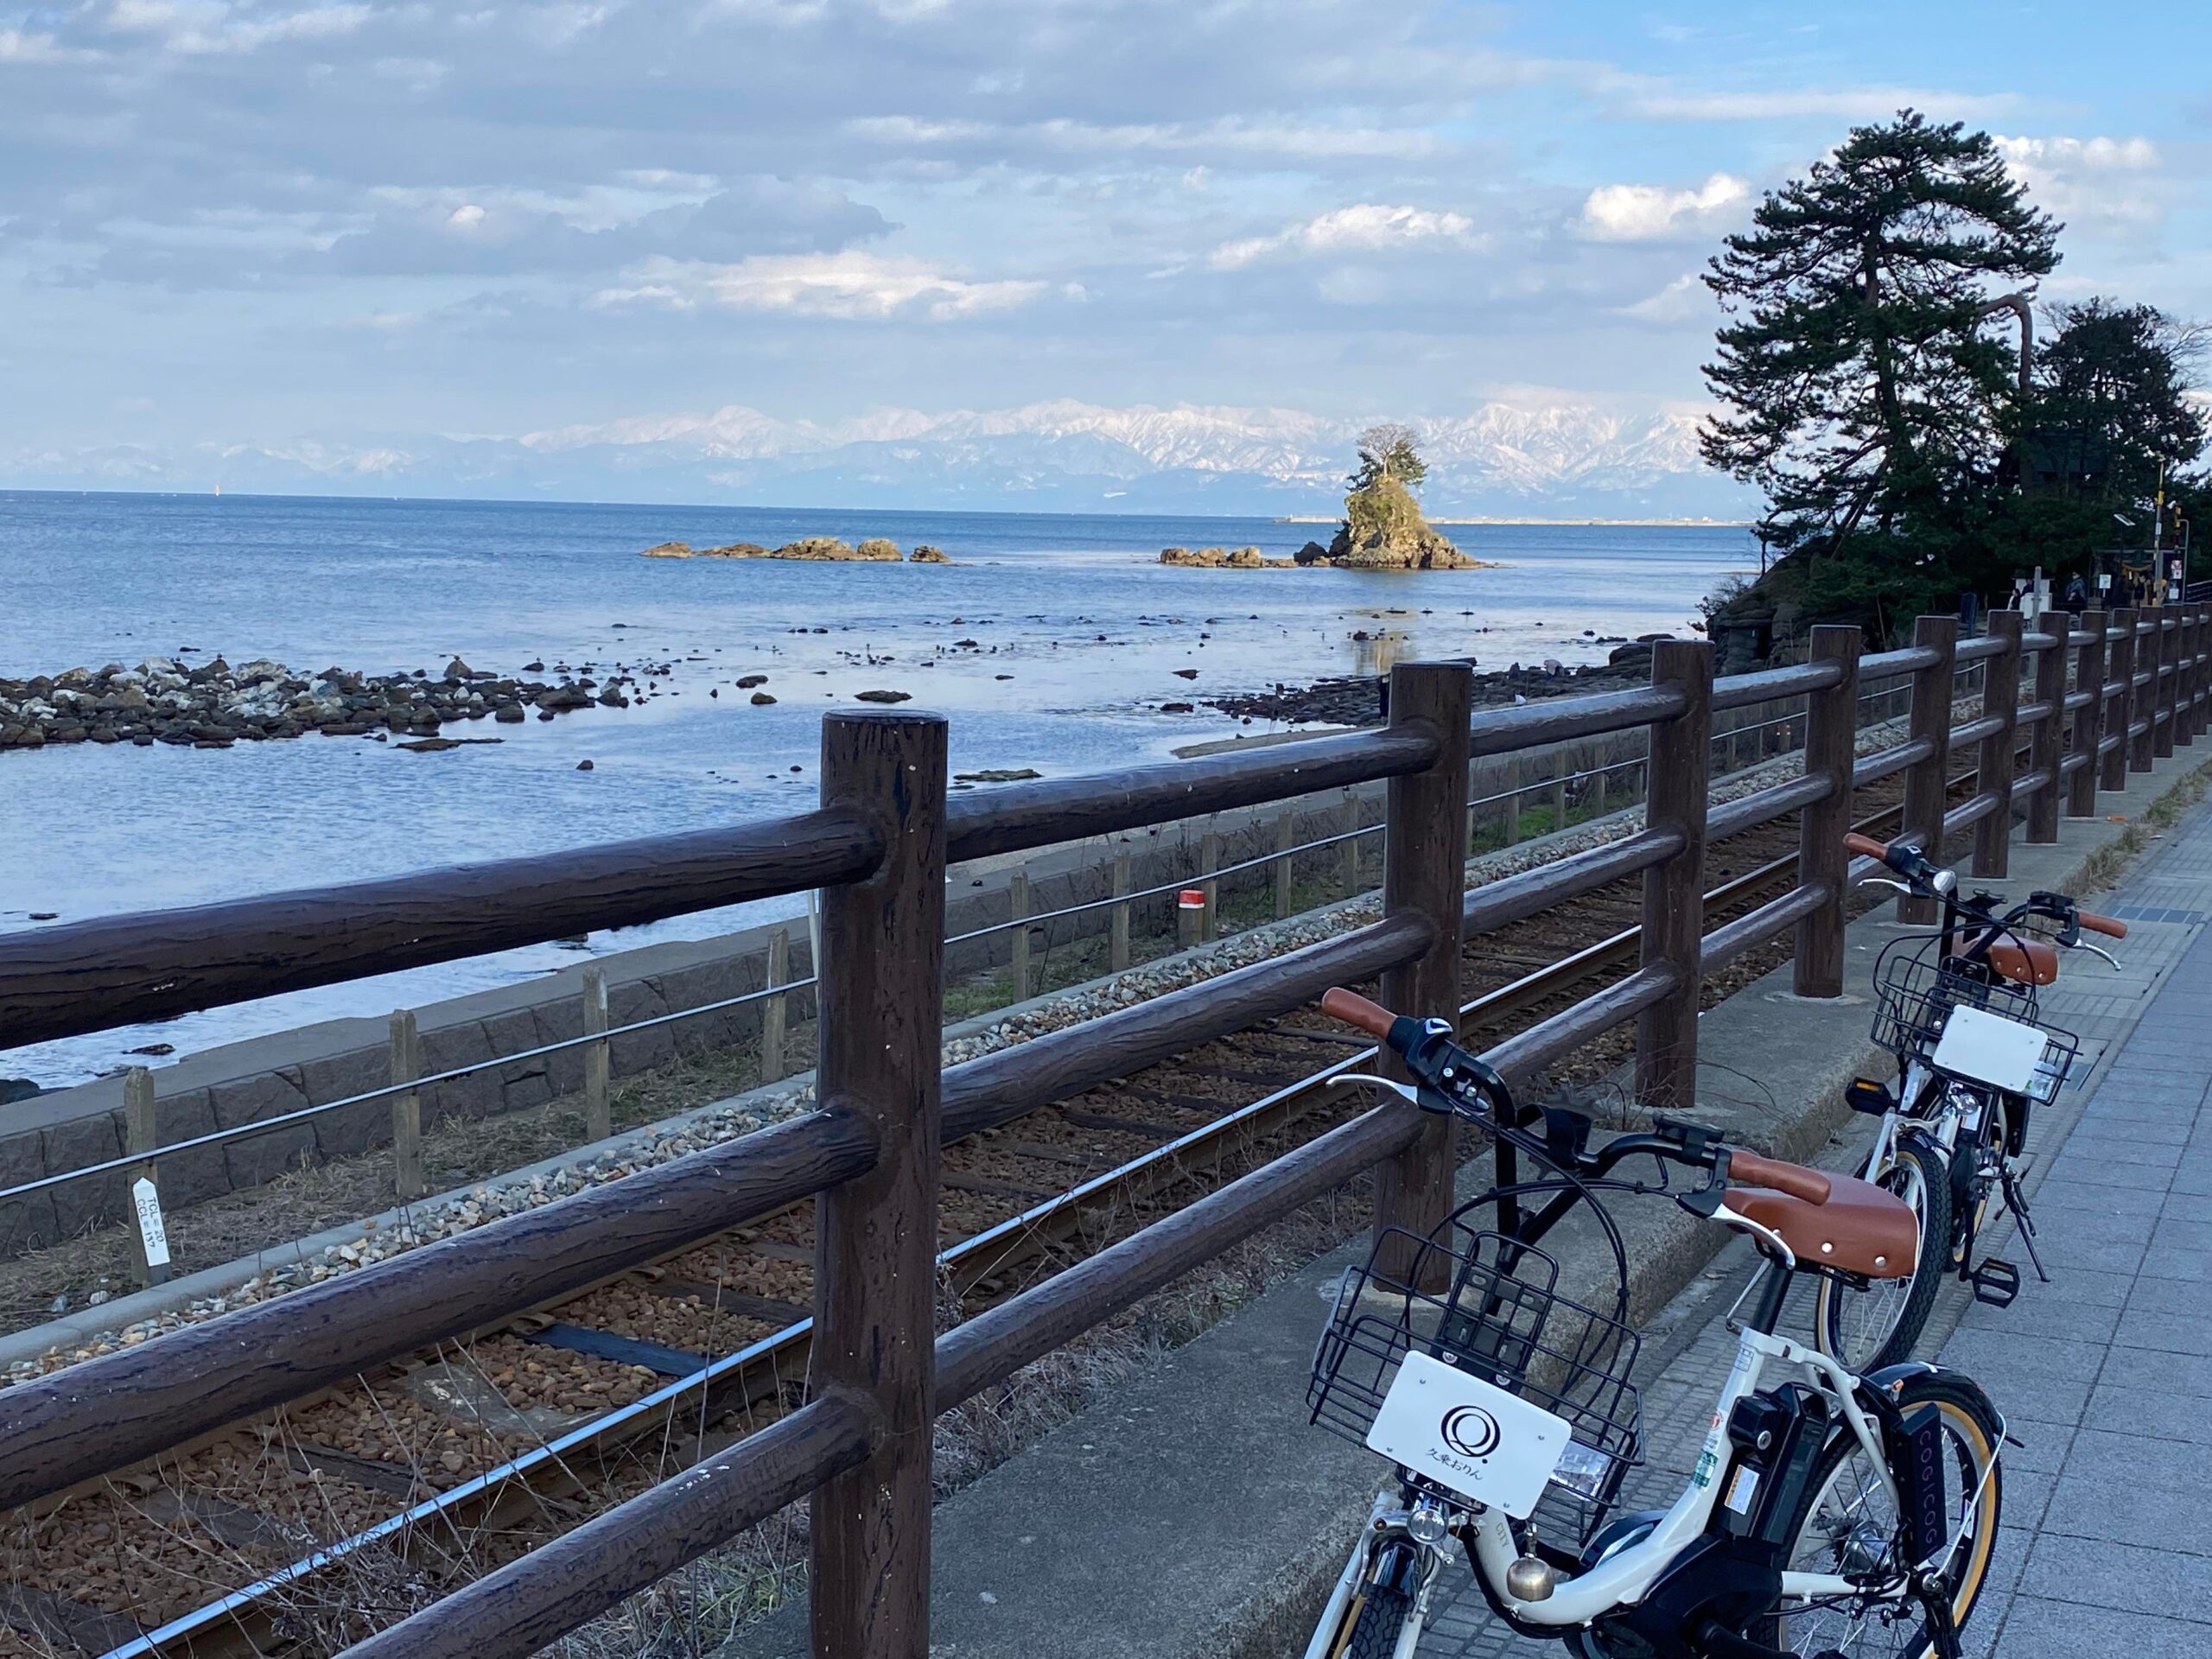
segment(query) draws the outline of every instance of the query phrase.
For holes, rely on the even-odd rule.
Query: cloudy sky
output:
[[[1804,166],[1853,123],[1908,104],[1998,133],[2040,201],[2069,222],[2055,295],[2110,289],[2212,316],[2212,99],[2202,75],[2212,33],[2200,6],[2089,7],[1868,0],[1819,12],[1795,4],[1391,4],[1324,0],[726,0],[430,5],[368,0],[89,0],[30,6],[0,3],[0,484],[54,477],[56,458],[121,446],[404,442],[418,434],[504,435],[743,404],[782,420],[841,421],[873,408],[993,409],[1043,399],[1454,412],[1502,400],[1694,406],[1713,316],[1694,273],[1763,189]]]

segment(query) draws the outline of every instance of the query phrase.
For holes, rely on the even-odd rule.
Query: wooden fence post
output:
[[[1472,685],[1471,667],[1458,664],[1397,664],[1391,671],[1389,703],[1394,728],[1424,724],[1434,729],[1440,747],[1435,762],[1419,773],[1391,778],[1387,785],[1383,901],[1385,917],[1413,912],[1428,920],[1433,931],[1429,948],[1420,958],[1383,974],[1381,1000],[1397,1014],[1457,1021],[1460,1005],[1459,976],[1465,865],[1458,834],[1468,789]],[[1451,1207],[1453,1180],[1452,1119],[1425,1115],[1420,1135],[1405,1151],[1376,1166],[1374,1222],[1378,1244],[1386,1229],[1397,1228],[1420,1240],[1440,1225]],[[1402,1237],[1389,1240],[1384,1272],[1403,1276],[1413,1269],[1411,1241]],[[1384,1050],[1378,1061],[1386,1076],[1411,1080],[1395,1056]],[[1424,1255],[1440,1285],[1446,1261],[1433,1251]],[[1411,1105],[1393,1105],[1391,1110],[1416,1111]]]
[[[823,1193],[817,1201],[812,1381],[817,1395],[838,1389],[872,1397],[889,1432],[873,1457],[820,1486],[810,1501],[810,1624],[815,1659],[926,1659],[928,1630],[940,1117],[940,1067],[945,847],[946,724],[937,716],[872,712],[831,714],[823,723],[821,804],[871,819],[883,839],[884,860],[867,880],[823,890],[818,975],[818,1100],[872,1124],[879,1146],[874,1168]]]
[[[2057,840],[2064,781],[2060,772],[2066,728],[2065,710],[2069,652],[2066,644],[2070,621],[2065,612],[2048,612],[2038,620],[2040,628],[2055,640],[2037,658],[2034,683],[2035,698],[2047,711],[2031,733],[2030,770],[2044,778],[2043,785],[2031,798],[2026,815],[2025,840],[2028,844],[2049,844]]]
[[[2103,728],[2107,616],[2103,610],[2085,610],[2078,623],[2086,640],[2075,648],[2075,692],[2087,694],[2089,701],[2073,713],[2068,753],[2082,759],[2068,783],[2066,817],[2079,818],[2094,816],[2100,765],[2098,749]]]
[[[142,1287],[166,1283],[172,1274],[159,1199],[159,1173],[154,1155],[159,1145],[155,1080],[148,1067],[129,1067],[124,1080],[126,1154],[143,1160],[131,1169],[129,1214],[125,1229],[129,1232],[134,1277]],[[150,1214],[141,1183],[152,1185]]]
[[[1025,923],[1031,912],[1030,880],[1025,867],[1013,871],[1008,879],[1010,919],[1014,925],[1009,930],[1011,944],[1010,969],[1012,982],[1012,1001],[1017,1003],[1027,1001],[1032,994],[1031,931]]]
[[[1522,770],[1521,756],[1517,752],[1503,758],[1500,821],[1503,845],[1507,848],[1516,845],[1520,838],[1520,790]]]
[[[1681,715],[1650,726],[1647,827],[1679,833],[1684,843],[1679,853],[1646,871],[1642,912],[1640,969],[1663,965],[1674,971],[1677,982],[1666,996],[1640,1014],[1637,1021],[1635,1098],[1649,1109],[1680,1111],[1694,1109],[1700,994],[1705,834],[1707,810],[1713,652],[1703,642],[1662,641],[1654,645],[1653,685],[1680,691],[1688,705]]]
[[[2123,608],[2110,614],[2111,634],[2107,663],[2108,683],[2115,688],[2105,710],[2103,736],[2118,740],[2114,747],[2101,762],[2101,788],[2110,792],[2124,789],[2132,759],[2133,741],[2129,734],[2134,703],[2133,679],[2136,658],[2136,611]]]
[[[403,1204],[422,1197],[425,1192],[421,1137],[421,1096],[419,1091],[410,1090],[391,1096],[391,1109],[396,1196]],[[393,1084],[414,1082],[423,1073],[417,1017],[414,1010],[394,1010],[389,1022],[389,1082]]]
[[[2212,721],[2212,603],[2200,601],[2196,607],[2198,618],[2198,660],[2196,676],[2196,731],[2202,734]]]
[[[763,999],[759,1077],[763,1084],[779,1082],[787,1073],[788,993],[779,991]],[[766,946],[766,985],[771,988],[784,986],[791,980],[789,931],[780,925],[770,932]]]
[[[2196,729],[2196,689],[2205,636],[2201,605],[2184,605],[2177,610],[2182,624],[2182,670],[2177,685],[2177,715],[2173,729],[2173,741],[2177,747],[2192,747]]]
[[[1999,730],[1981,741],[1978,760],[1977,792],[1994,795],[1996,808],[1976,824],[1971,872],[1977,877],[1999,880],[2007,874],[2018,738],[2016,720],[2018,696],[2022,616],[2016,609],[1989,613],[1988,634],[2004,642],[2001,652],[1982,659],[1985,666],[1982,715],[2001,720]]]
[[[582,1030],[585,1035],[598,1035],[602,1039],[585,1045],[583,1051],[583,1089],[587,1143],[596,1143],[612,1135],[609,1043],[603,1038],[611,1022],[603,968],[594,963],[582,969]]]
[[[2154,618],[2158,643],[2158,677],[2153,686],[2152,752],[2154,759],[2171,757],[2175,747],[2174,723],[2177,708],[2176,695],[2181,677],[2183,639],[2177,611],[2171,607],[2161,607]]]
[[[1200,871],[1208,878],[1199,884],[1205,897],[1201,925],[1201,938],[1207,942],[1218,938],[1218,881],[1211,878],[1220,869],[1222,839],[1218,832],[1210,829],[1201,835]]]
[[[1803,809],[1801,822],[1800,881],[1826,883],[1828,891],[1821,908],[1801,919],[1796,927],[1793,990],[1800,996],[1829,998],[1841,995],[1844,962],[1846,884],[1849,858],[1843,841],[1851,826],[1861,632],[1856,625],[1816,625],[1811,632],[1810,661],[1835,663],[1842,676],[1837,686],[1808,696],[1804,768],[1808,776],[1826,774],[1834,783],[1830,796]]]
[[[1355,788],[1346,788],[1343,792],[1345,840],[1341,844],[1342,879],[1348,893],[1357,893],[1360,889],[1360,868],[1359,839],[1356,832],[1361,828],[1358,793]]]
[[[1959,623],[1955,616],[1923,616],[1916,621],[1914,645],[1936,650],[1938,661],[1912,675],[1909,741],[1930,741],[1933,753],[1906,769],[1901,832],[1916,836],[1919,849],[1932,862],[1942,861],[1942,821],[1946,805],[1955,660]],[[1933,899],[1905,895],[1898,900],[1897,920],[1912,925],[1927,925],[1937,919]]]
[[[1113,906],[1110,912],[1109,971],[1118,972],[1127,969],[1130,963],[1130,936],[1131,906],[1127,901]],[[1126,843],[1116,848],[1112,870],[1112,893],[1115,897],[1125,899],[1133,889],[1131,855]]]
[[[2131,738],[2129,771],[2135,773],[2152,771],[2155,756],[2156,716],[2161,641],[2156,609],[2135,613],[2134,690],[2130,701],[2130,725],[2141,724],[2143,731]]]
[[[1295,814],[1293,809],[1285,806],[1279,814],[1277,826],[1278,855],[1273,868],[1274,914],[1277,919],[1285,919],[1292,914],[1294,849],[1295,845]]]

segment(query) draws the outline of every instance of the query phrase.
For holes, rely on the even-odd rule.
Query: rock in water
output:
[[[589,759],[584,759],[578,762],[575,770],[582,772],[590,772],[594,770],[594,763]]]
[[[1346,518],[1326,552],[1331,562],[1343,568],[1373,569],[1444,569],[1478,568],[1481,563],[1465,555],[1429,525],[1409,490],[1398,480],[1386,476],[1346,497]]]
[[[642,556],[658,558],[689,558],[696,556],[695,550],[688,543],[677,539],[657,544],[644,550]]]
[[[902,691],[882,690],[872,690],[855,694],[858,700],[879,703],[897,703],[910,700],[912,695]]]
[[[942,564],[951,563],[947,556],[933,545],[920,544],[916,546],[910,556],[909,562]]]
[[[750,702],[753,706],[767,706],[775,704],[778,699],[765,691],[754,691],[751,696]]]
[[[852,561],[857,556],[853,547],[840,538],[826,537],[804,537],[777,548],[771,556],[779,559],[805,561]]]
[[[901,562],[901,556],[895,543],[884,537],[871,537],[861,540],[852,555],[857,560],[873,562]]]

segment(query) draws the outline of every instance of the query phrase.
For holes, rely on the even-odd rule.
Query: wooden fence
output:
[[[1448,1125],[1393,1102],[1336,1128],[938,1338],[932,1327],[940,1146],[1317,998],[1330,985],[1381,978],[1382,1001],[1406,1014],[1456,1016],[1461,940],[1633,874],[1645,886],[1641,960],[1627,977],[1491,1050],[1491,1063],[1519,1079],[1621,1023],[1636,1022],[1636,1090],[1648,1105],[1694,1104],[1700,979],[1749,948],[1794,931],[1799,991],[1834,996],[1843,976],[1844,831],[1853,787],[1904,772],[1907,829],[1933,856],[1974,829],[1974,874],[2001,876],[2016,807],[2032,841],[2056,838],[2062,793],[2075,813],[2205,728],[2209,606],[2089,615],[2068,633],[2023,632],[2016,613],[1962,644],[1951,619],[1923,619],[1910,647],[1862,658],[1856,629],[1816,628],[1805,664],[1714,681],[1706,645],[1660,645],[1649,687],[1472,715],[1465,666],[1395,667],[1387,727],[1260,751],[947,798],[945,724],[926,714],[841,714],[824,721],[819,808],[774,822],[17,935],[0,943],[0,1040],[23,1043],[804,888],[822,889],[818,1108],[802,1117],[13,1388],[0,1437],[0,1508],[33,1503],[435,1341],[456,1338],[805,1198],[818,1198],[812,1398],[775,1424],[358,1645],[361,1659],[497,1659],[531,1653],[787,1504],[810,1494],[814,1649],[819,1659],[922,1659],[927,1649],[932,1419],[1312,1199],[1374,1170],[1376,1227],[1427,1232],[1452,1201]],[[944,868],[967,859],[1387,779],[1382,915],[1359,930],[940,1071]],[[1468,759],[1639,727],[1649,729],[1650,781],[1641,832],[1466,891],[1464,886]],[[1789,696],[1808,699],[1805,774],[1722,804],[1708,805],[1707,738],[1713,714]],[[1791,814],[1801,820],[1801,878],[1794,890],[1707,934],[1701,918],[1705,843]],[[1891,749],[1853,758],[1854,709],[1861,685],[1905,677],[1912,686],[1910,735]],[[1954,668],[1987,660],[1980,712],[1954,725]],[[1947,806],[1950,758],[1977,753],[1976,794]]]

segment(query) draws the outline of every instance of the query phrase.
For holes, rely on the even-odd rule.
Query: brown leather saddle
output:
[[[1910,1207],[1895,1194],[1857,1178],[1832,1174],[1829,1200],[1819,1205],[1764,1187],[1732,1187],[1727,1198],[1731,1208],[1780,1236],[1802,1265],[1834,1268],[1870,1279],[1898,1279],[1910,1274],[1916,1264],[1920,1228]]]

